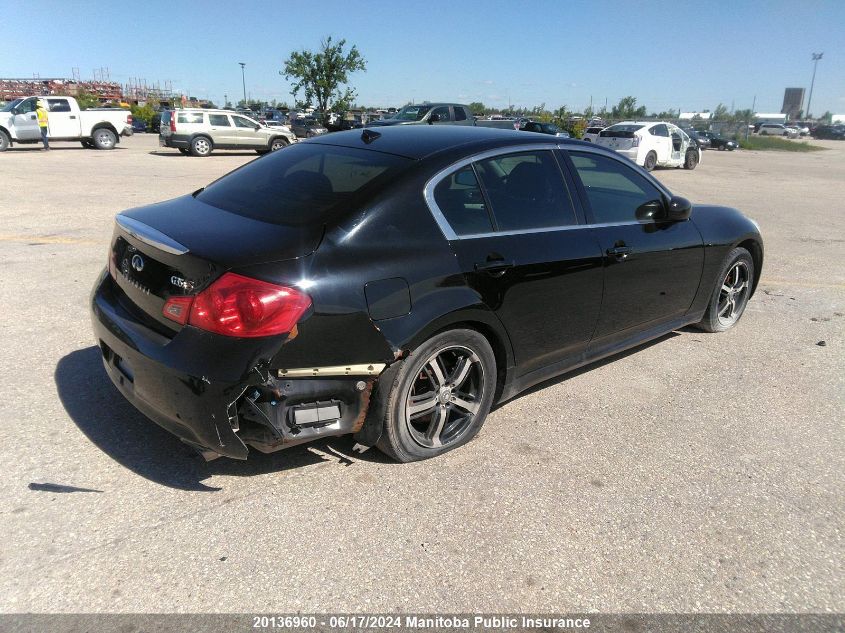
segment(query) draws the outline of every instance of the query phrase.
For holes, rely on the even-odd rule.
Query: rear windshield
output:
[[[310,143],[289,147],[252,162],[214,182],[196,196],[205,203],[239,215],[275,224],[300,225],[325,222],[330,216],[349,208],[393,178],[413,161],[406,158],[374,151]]]
[[[629,124],[625,125],[619,124],[618,125],[614,125],[600,132],[601,137],[632,138],[637,130],[643,129],[644,125],[633,125]]]

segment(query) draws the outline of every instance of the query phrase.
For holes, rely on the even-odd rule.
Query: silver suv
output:
[[[260,154],[284,148],[297,140],[294,134],[284,128],[269,128],[246,116],[231,111],[206,109],[182,109],[162,112],[159,140],[160,146],[178,148],[181,153],[196,156],[208,156],[216,149],[253,149]]]

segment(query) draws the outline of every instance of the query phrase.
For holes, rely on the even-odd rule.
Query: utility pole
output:
[[[241,65],[242,73],[243,93],[244,103],[244,107],[246,107],[247,103],[247,96],[245,86],[245,76],[244,72],[245,64],[244,62],[239,62],[240,67]]]
[[[807,107],[806,118],[812,118],[810,112],[811,103],[813,90],[817,64],[822,57],[824,53],[812,53],[812,61],[814,62],[814,66],[810,90],[808,98]]]

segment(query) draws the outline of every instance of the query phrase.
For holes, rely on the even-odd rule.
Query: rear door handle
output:
[[[72,120],[75,120],[77,117],[75,115],[71,115],[69,118]]]
[[[623,246],[608,248],[606,252],[608,256],[616,257],[617,261],[621,261],[627,258],[632,251],[630,247]]]
[[[502,260],[493,260],[481,263],[477,263],[474,265],[476,272],[482,272],[494,277],[502,277],[507,271],[516,265],[513,261],[509,262]]]

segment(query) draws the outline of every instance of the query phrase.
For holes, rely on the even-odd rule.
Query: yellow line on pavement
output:
[[[4,234],[0,234],[0,241],[11,242],[20,242],[46,244],[100,244],[100,241],[86,238],[81,238],[61,236],[16,235]]]

